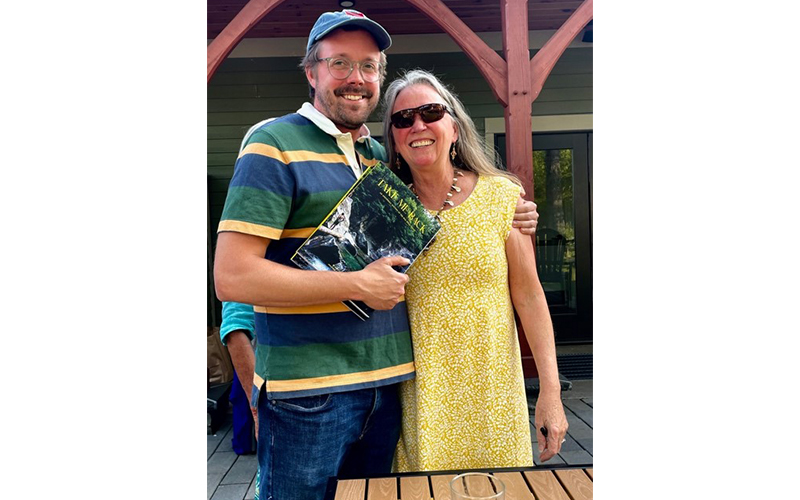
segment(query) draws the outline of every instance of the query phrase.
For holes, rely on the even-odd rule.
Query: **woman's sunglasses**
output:
[[[394,127],[399,129],[408,128],[412,126],[414,122],[414,115],[419,114],[424,123],[430,123],[435,122],[443,118],[444,114],[450,112],[444,104],[434,103],[430,103],[414,108],[401,110],[392,114],[390,118],[391,122]]]

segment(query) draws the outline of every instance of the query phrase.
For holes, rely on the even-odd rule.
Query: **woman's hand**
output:
[[[560,452],[562,443],[566,436],[569,425],[566,419],[562,403],[560,399],[560,394],[548,394],[540,392],[536,405],[535,412],[535,423],[538,447],[541,462],[545,462]],[[542,428],[546,429],[547,435],[542,434]]]

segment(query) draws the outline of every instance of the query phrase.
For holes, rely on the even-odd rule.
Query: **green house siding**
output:
[[[296,111],[308,98],[308,87],[304,74],[298,66],[300,57],[276,57],[272,58],[228,58],[221,65],[207,87],[207,161],[210,245],[215,248],[216,232],[240,143],[247,130],[254,124],[264,119],[279,116]],[[424,54],[389,54],[387,73],[387,83],[404,70],[419,68],[431,71],[450,86],[459,96],[478,127],[479,132],[483,132],[485,117],[503,117],[503,109],[496,101],[487,83],[465,54],[459,52]],[[532,115],[536,116],[592,113],[592,48],[576,48],[566,50],[552,71],[532,108]],[[380,106],[368,121],[380,122]],[[215,322],[219,323],[220,311],[217,303]],[[209,322],[213,316],[209,309]],[[214,297],[209,296],[209,305]]]

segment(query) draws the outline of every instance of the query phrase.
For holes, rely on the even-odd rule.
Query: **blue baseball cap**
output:
[[[345,25],[351,25],[360,27],[370,33],[375,40],[380,52],[390,47],[392,42],[390,37],[386,30],[378,23],[370,19],[364,14],[358,11],[350,9],[345,9],[339,12],[327,12],[322,14],[318,19],[312,29],[309,36],[306,53],[314,43],[328,35],[332,31]]]

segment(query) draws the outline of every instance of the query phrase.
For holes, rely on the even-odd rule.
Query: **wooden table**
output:
[[[558,468],[546,469],[540,468],[482,470],[482,472],[489,472],[503,481],[506,487],[506,500],[591,500],[593,496],[593,468]],[[391,477],[360,479],[335,479],[335,500],[450,500],[449,482],[458,473],[448,472],[428,472],[430,473],[398,474]]]

